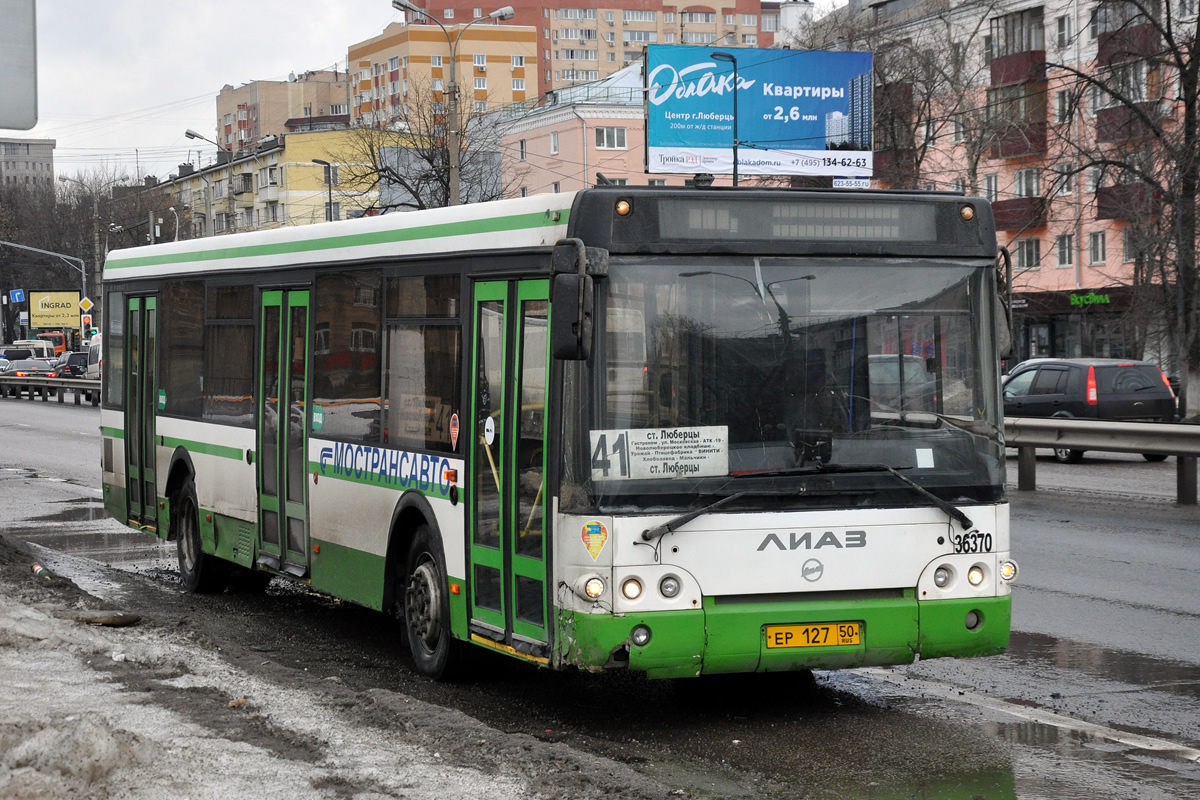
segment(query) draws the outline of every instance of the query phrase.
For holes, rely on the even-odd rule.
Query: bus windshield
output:
[[[890,466],[945,501],[993,502],[1002,498],[1003,476],[997,381],[991,331],[994,270],[989,262],[748,257],[614,258],[601,286],[606,307],[591,369],[567,366],[567,393],[577,392],[584,414],[565,420],[564,507],[689,506],[738,492],[775,497],[771,502],[838,507],[866,502],[914,504],[913,492],[884,468]]]

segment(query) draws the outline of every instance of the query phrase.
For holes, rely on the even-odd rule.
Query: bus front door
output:
[[[470,460],[472,480],[470,499],[471,639],[481,644],[545,664],[548,653],[548,624],[546,498],[545,412],[548,365],[548,280],[478,282],[474,296],[474,353],[471,394],[472,399]]]
[[[307,520],[306,439],[309,292],[295,290],[263,291],[261,303],[261,371],[258,416],[258,454],[259,517],[258,562],[272,569],[299,577],[307,576],[309,567]]]
[[[153,531],[165,530],[165,525],[159,528],[157,516],[158,503],[156,481],[155,418],[160,399],[156,384],[156,338],[157,306],[155,297],[129,297],[126,306],[125,345],[127,349],[126,358],[125,451],[127,515],[130,525]]]

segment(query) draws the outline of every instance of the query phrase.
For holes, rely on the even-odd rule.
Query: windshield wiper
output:
[[[723,505],[744,496],[748,492],[742,491],[727,496],[699,509],[679,515],[666,522],[643,531],[641,535],[642,540],[647,542],[671,532],[694,519]]]
[[[934,494],[889,465],[880,463],[869,464],[820,464],[741,474],[738,478],[825,474],[869,472],[888,472],[956,520],[966,529],[973,528],[973,521],[960,509]]]

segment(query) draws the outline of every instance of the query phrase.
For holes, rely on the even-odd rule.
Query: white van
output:
[[[33,339],[31,340],[16,340],[7,347],[12,348],[29,350],[31,354],[30,357],[40,359],[56,359],[54,343],[44,339]]]
[[[86,375],[86,379],[97,380],[101,379],[102,367],[102,334],[97,334],[90,339],[88,345],[88,363]]]

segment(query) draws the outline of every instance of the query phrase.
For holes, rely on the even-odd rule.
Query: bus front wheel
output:
[[[199,521],[199,512],[194,481],[188,476],[181,486],[172,505],[172,529],[175,533],[181,582],[185,591],[192,593],[212,593],[223,589],[228,576],[227,563],[216,557],[205,553],[202,548]]]
[[[416,529],[408,554],[405,573],[406,581],[404,596],[404,620],[409,646],[417,669],[422,675],[436,680],[446,674],[454,650],[450,626],[449,602],[443,552],[440,538],[428,524],[422,524]]]

